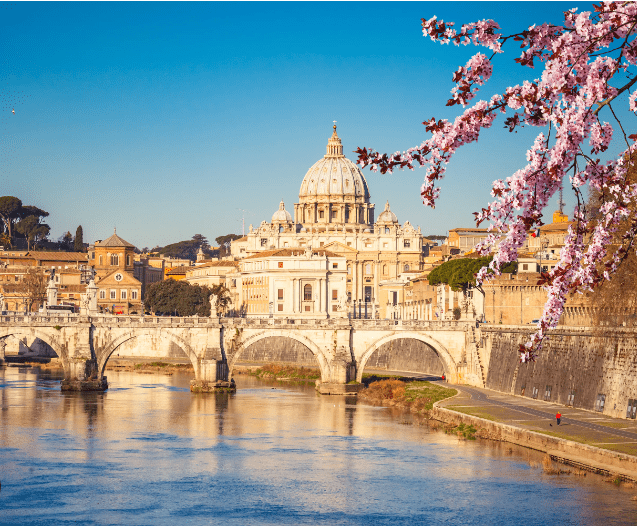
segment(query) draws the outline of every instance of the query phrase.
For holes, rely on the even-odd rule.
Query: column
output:
[[[380,294],[379,293],[379,285],[378,280],[379,272],[383,269],[378,258],[374,264],[375,266],[374,270],[373,291],[373,300],[375,304],[379,299]]]
[[[357,297],[356,292],[357,285],[356,266],[356,260],[352,260],[351,262],[350,260],[351,274],[351,301],[353,302],[355,301]]]

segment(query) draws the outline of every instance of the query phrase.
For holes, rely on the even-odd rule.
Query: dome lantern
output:
[[[340,139],[337,134],[336,129],[336,123],[333,127],[334,130],[332,136],[328,139],[327,150],[325,157],[344,157],[343,152],[343,147]]]

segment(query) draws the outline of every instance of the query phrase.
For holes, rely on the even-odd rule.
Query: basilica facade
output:
[[[383,284],[396,283],[397,288],[402,287],[405,282],[421,273],[429,242],[421,234],[420,227],[416,228],[407,221],[401,225],[387,202],[376,220],[368,184],[359,167],[344,156],[342,144],[335,127],[328,141],[326,154],[309,169],[301,184],[298,203],[294,204],[294,218],[282,201],[269,222],[263,220],[257,228],[250,227],[248,234],[232,243],[231,252],[234,260],[258,258],[260,254],[283,249],[324,250],[334,257],[342,258],[345,264],[345,297],[349,306],[364,303],[382,306],[396,296]],[[301,288],[293,289],[299,296]]]

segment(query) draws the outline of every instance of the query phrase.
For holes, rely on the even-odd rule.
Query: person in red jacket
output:
[[[559,411],[556,413],[556,417],[557,425],[559,426],[561,421],[561,417],[562,417],[561,413]]]

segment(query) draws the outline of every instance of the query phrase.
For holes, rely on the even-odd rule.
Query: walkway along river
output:
[[[637,524],[636,488],[606,483],[599,476],[546,475],[540,467],[542,454],[500,442],[466,441],[416,424],[408,414],[393,415],[391,409],[366,405],[348,398],[318,396],[312,386],[281,385],[241,376],[241,387],[235,394],[191,395],[188,374],[161,375],[109,371],[110,389],[103,393],[61,393],[56,373],[31,368],[5,367],[0,370],[0,524],[50,525],[68,523],[90,525],[125,524],[261,524],[512,524],[522,518],[525,525],[560,523],[564,525]]]

